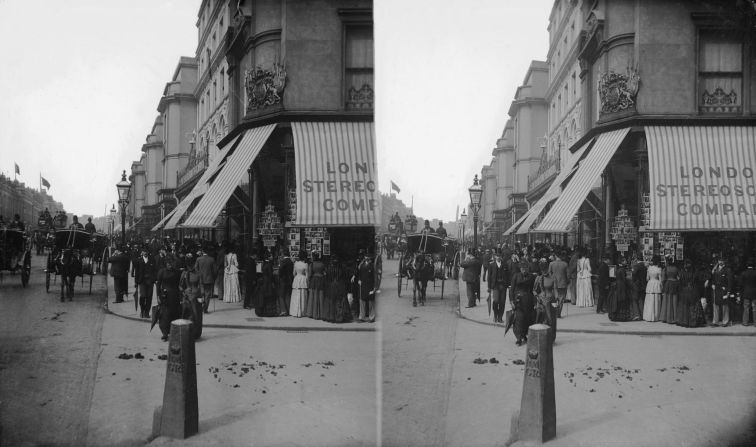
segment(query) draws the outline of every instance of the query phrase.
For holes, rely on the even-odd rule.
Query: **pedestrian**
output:
[[[569,281],[567,293],[565,301],[568,303],[577,304],[576,298],[577,292],[576,293],[577,282],[578,260],[580,255],[579,250],[575,249],[573,252],[568,262],[567,273],[568,279]]]
[[[662,291],[660,278],[662,273],[660,265],[660,259],[658,255],[654,255],[650,265],[647,270],[646,281],[644,306],[643,311],[643,320],[651,322],[659,321],[659,317],[661,301],[661,295]]]
[[[576,303],[577,307],[590,307],[594,306],[592,279],[592,271],[589,258],[586,256],[586,252],[580,248],[578,251],[577,273],[576,292]]]
[[[560,253],[555,253],[555,257],[548,267],[548,274],[554,281],[556,293],[556,299],[557,305],[556,314],[557,318],[562,318],[562,309],[566,299],[569,282],[567,273],[568,265],[564,258],[566,254],[562,252]]]
[[[733,288],[733,275],[731,270],[724,258],[720,256],[716,264],[712,270],[712,277],[709,283],[713,305],[713,315],[712,326],[731,326],[730,317],[730,306],[732,302],[731,295]]]
[[[519,271],[513,275],[512,280],[511,306],[514,311],[513,331],[516,338],[516,345],[519,346],[527,342],[527,332],[529,327],[535,319],[535,305],[532,293],[535,278],[529,273],[529,266],[527,262],[523,261],[519,267]]]
[[[545,324],[550,327],[549,334],[552,345],[555,340],[557,325],[556,311],[558,303],[556,299],[556,283],[553,277],[549,273],[550,264],[544,259],[539,262],[540,273],[536,278],[533,288],[533,294],[536,300],[536,312],[535,323]]]
[[[477,259],[473,252],[468,252],[465,258],[460,265],[464,269],[463,276],[463,280],[465,281],[468,301],[467,308],[471,308],[476,306],[476,299],[477,289],[480,284],[481,261]]]
[[[294,264],[286,249],[284,249],[281,260],[278,267],[278,308],[280,317],[289,315],[290,302],[292,291],[292,285],[294,274]]]
[[[610,278],[609,265],[610,259],[608,254],[604,254],[602,257],[602,261],[598,269],[598,299],[596,305],[596,313],[605,313],[606,311],[605,307],[606,305],[610,287]]]
[[[159,326],[162,333],[162,340],[167,342],[170,329],[171,321],[180,318],[181,314],[181,303],[179,285],[182,273],[176,267],[176,260],[172,255],[166,258],[164,267],[158,271],[156,282],[158,293],[158,301],[160,308],[160,313]]]
[[[507,290],[511,283],[511,274],[508,265],[504,263],[501,257],[501,252],[494,253],[494,262],[491,264],[487,283],[488,287],[489,299],[491,299],[492,307],[494,315],[494,322],[503,323],[503,317],[507,295]]]
[[[326,282],[325,277],[325,264],[321,261],[319,252],[312,252],[312,261],[309,266],[308,283],[308,294],[306,315],[317,320],[322,320],[323,318]]]
[[[123,250],[124,246],[119,245],[110,257],[108,261],[111,265],[110,269],[110,273],[114,280],[115,301],[112,303],[122,303],[124,295],[128,293],[128,277],[131,259]]]
[[[256,297],[258,281],[258,266],[257,251],[253,249],[245,264],[244,275],[243,275],[245,284],[243,308],[246,309],[251,309],[255,307]]]
[[[228,303],[237,303],[241,301],[238,276],[239,272],[238,261],[235,245],[234,244],[230,244],[227,249],[224,262],[223,288],[221,293],[223,302]]]
[[[660,309],[659,320],[666,323],[674,324],[677,320],[677,304],[679,297],[680,290],[679,269],[674,263],[672,257],[666,257],[666,265],[663,271],[662,292],[662,299]]]
[[[193,338],[197,339],[200,336],[202,327],[202,302],[203,290],[201,282],[201,276],[197,270],[193,255],[187,252],[186,256],[187,268],[182,272],[179,283],[179,289],[181,293],[181,298],[180,317],[189,319],[193,322],[192,333]]]
[[[226,263],[226,257],[228,246],[228,241],[223,241],[217,249],[214,255],[215,263],[215,271],[217,272],[215,282],[215,294],[220,301],[224,300],[225,269]],[[213,255],[213,253],[208,253],[209,255]]]
[[[750,326],[752,321],[756,320],[756,271],[755,266],[756,262],[753,258],[749,258],[746,264],[746,270],[741,273],[740,280],[741,299],[743,304],[743,309],[742,322],[743,326]],[[754,319],[751,318],[751,312],[753,312]]]
[[[359,321],[366,322],[374,322],[376,317],[375,305],[376,301],[374,286],[374,265],[371,253],[368,253],[360,264],[359,269],[358,283],[360,291],[360,317]]]
[[[141,254],[137,259],[134,265],[134,278],[139,291],[139,300],[142,318],[149,318],[149,314],[151,309],[154,285],[156,280],[157,272],[155,261],[150,255],[146,247],[141,249]]]
[[[700,297],[703,291],[703,287],[699,286],[700,280],[691,260],[687,258],[683,264],[683,268],[679,273],[680,290],[676,316],[676,324],[683,327],[700,327],[706,325],[706,320]]]
[[[300,253],[294,257],[293,269],[294,275],[292,283],[292,293],[290,301],[289,315],[299,318],[305,316],[304,311],[306,307],[306,302],[308,286],[308,280],[307,276],[308,268],[307,263],[303,261],[306,259],[306,254],[304,251],[300,251]]]
[[[215,261],[208,253],[206,248],[201,251],[196,263],[196,269],[199,274],[202,285],[203,296],[202,301],[203,313],[209,313],[209,302],[213,295],[213,288],[216,281],[216,266]]]

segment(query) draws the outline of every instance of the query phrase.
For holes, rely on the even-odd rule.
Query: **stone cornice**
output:
[[[156,141],[158,142],[147,143],[143,144],[142,148],[142,152],[147,152],[148,150],[155,149],[162,149],[163,147],[163,142],[161,141]]]
[[[161,97],[158,106],[157,110],[161,113],[163,113],[168,104],[174,102],[188,101],[196,103],[197,99],[194,94],[186,93],[177,93],[168,95]]]
[[[263,31],[247,38],[245,41],[245,51],[249,52],[252,49],[262,44],[273,41],[280,40],[282,33],[282,28],[277,28],[279,29],[274,29]]]
[[[509,116],[513,117],[517,114],[517,109],[527,105],[531,106],[534,105],[548,105],[548,104],[545,98],[529,97],[517,100],[513,100],[511,104],[508,112]]]

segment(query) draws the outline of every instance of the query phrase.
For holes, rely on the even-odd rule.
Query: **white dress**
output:
[[[647,277],[646,292],[643,311],[643,320],[653,322],[658,321],[661,308],[661,291],[662,293],[660,277],[662,272],[660,266],[652,265],[647,268]]]
[[[292,293],[290,301],[289,315],[296,317],[300,317],[305,316],[307,294],[308,290],[307,271],[308,265],[304,262],[300,261],[296,261],[293,268],[295,276],[294,276],[292,284]]]
[[[577,265],[578,269],[576,287],[576,305],[579,307],[590,307],[594,305],[592,281],[591,280],[591,268],[589,259],[584,257],[579,259]]]
[[[237,258],[235,253],[228,253],[225,258],[224,281],[224,288],[223,301],[227,303],[236,303],[241,301],[239,286],[238,273],[239,272]]]

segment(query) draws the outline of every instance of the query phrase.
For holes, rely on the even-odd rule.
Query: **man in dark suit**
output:
[[[466,287],[468,302],[467,308],[475,307],[478,290],[480,282],[481,261],[475,257],[473,253],[468,253],[465,259],[461,262],[460,266],[464,268],[463,279],[466,283]]]
[[[216,264],[214,259],[208,253],[206,249],[203,249],[201,256],[196,260],[195,268],[199,274],[202,285],[203,297],[203,313],[209,313],[209,302],[213,295],[213,289],[216,278]]]
[[[598,299],[596,305],[596,313],[605,313],[606,311],[605,306],[607,302],[610,287],[609,264],[610,259],[608,254],[606,254],[602,257],[602,261],[598,268]]]
[[[548,271],[549,276],[554,280],[554,286],[556,290],[558,306],[556,312],[558,318],[561,318],[562,307],[567,293],[568,284],[569,284],[567,273],[568,264],[564,260],[564,253],[559,253],[553,261],[549,264]]]
[[[108,262],[112,264],[110,268],[110,273],[114,280],[115,303],[123,303],[123,296],[128,293],[128,277],[130,262],[130,257],[123,251],[123,247],[119,246],[110,257]]]
[[[752,310],[754,313],[754,320],[756,320],[756,270],[754,267],[756,263],[752,257],[748,260],[746,270],[741,273],[740,278],[741,298],[743,302],[743,311],[742,322],[743,326],[751,326],[751,320],[750,316]]]
[[[141,318],[149,318],[149,314],[151,307],[154,286],[157,275],[157,270],[155,260],[150,256],[146,246],[141,250],[141,254],[137,259],[134,266],[134,272],[135,282],[139,290],[139,294],[141,313]]]
[[[278,307],[280,316],[284,316],[289,315],[290,301],[292,292],[293,272],[293,261],[285,250],[278,268]]]
[[[576,293],[577,275],[578,267],[577,267],[579,256],[579,251],[577,248],[573,253],[569,260],[567,268],[567,274],[569,283],[568,285],[567,302],[574,303],[576,302]]]
[[[376,317],[375,306],[374,275],[374,267],[372,255],[368,254],[363,259],[358,268],[358,283],[360,292],[360,316],[359,321],[366,322],[374,322]]]
[[[494,313],[494,322],[498,322],[503,323],[503,317],[505,306],[507,291],[511,283],[512,276],[508,266],[501,258],[501,253],[497,252],[494,256],[494,262],[490,264],[488,275],[488,291],[491,296],[492,302],[492,306]]]

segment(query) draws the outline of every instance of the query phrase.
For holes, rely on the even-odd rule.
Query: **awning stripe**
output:
[[[295,152],[297,208],[296,226],[372,226],[380,224],[380,197],[377,187],[374,126],[372,122],[293,122],[292,126]]]
[[[516,231],[527,218],[530,214],[533,208],[527,210],[512,226],[503,233],[503,236],[507,236],[511,234],[512,232]]]
[[[593,185],[601,175],[619,146],[629,131],[629,127],[600,134],[597,138],[595,143],[585,158],[579,163],[578,170],[562,192],[554,205],[546,215],[543,220],[532,232],[551,233],[566,232],[569,224],[581,204],[585,200]]]
[[[648,145],[651,219],[649,228],[658,231],[725,231],[756,230],[756,146],[756,126],[648,126],[645,128]]]
[[[216,173],[229,150],[241,141],[242,135],[240,135],[224,146],[209,163],[207,168],[188,195],[179,203],[173,215],[165,225],[166,230],[175,229],[195,199],[202,196],[208,190],[208,180]]]
[[[516,234],[527,234],[533,224],[550,201],[557,199],[562,191],[561,184],[571,173],[573,169],[584,153],[595,139],[591,139],[570,156],[565,164],[561,169],[559,173],[543,196],[531,207],[524,222],[516,229]]]
[[[172,210],[159,221],[151,230],[152,231],[157,231],[161,229],[165,224],[176,212],[178,208],[175,208]]]
[[[206,192],[198,204],[180,227],[185,228],[204,228],[213,227],[216,219],[236,188],[245,177],[250,166],[261,150],[277,124],[270,124],[265,126],[247,130],[238,146],[231,154],[226,156],[225,163],[210,184]]]

